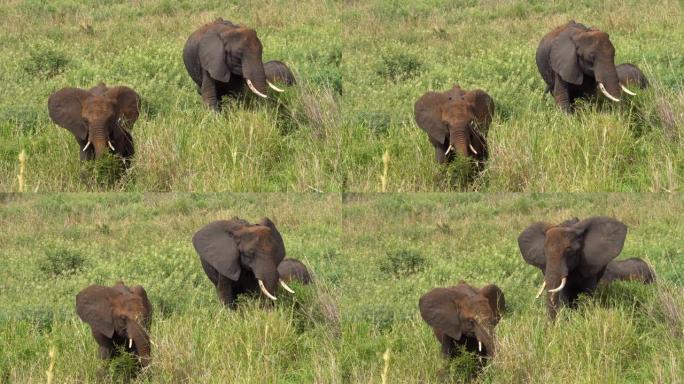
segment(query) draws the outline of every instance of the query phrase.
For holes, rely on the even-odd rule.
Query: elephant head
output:
[[[213,79],[228,83],[232,74],[242,76],[250,90],[258,96],[266,98],[267,85],[279,92],[283,91],[270,83],[267,79],[262,58],[263,46],[254,29],[235,24],[220,19],[210,24],[199,40],[199,47],[198,54],[201,67],[205,69]]]
[[[620,84],[614,60],[615,56],[615,49],[607,33],[593,28],[587,28],[572,21],[561,30],[552,43],[550,51],[550,64],[552,69],[565,82],[576,85],[583,85],[585,75],[594,79],[601,93],[609,99],[616,102],[620,101],[621,90],[631,95],[636,95]]]
[[[130,88],[123,86],[107,88],[103,83],[89,90],[68,87],[55,92],[49,97],[48,104],[49,116],[58,125],[69,130],[76,138],[81,147],[82,159],[98,158],[108,150],[114,151],[126,160],[133,155],[132,135],[128,132],[139,117],[139,109],[140,99],[137,93]]]
[[[565,304],[573,302],[579,293],[593,291],[610,261],[619,255],[624,244],[627,228],[624,224],[612,218],[604,217],[591,217],[581,221],[575,219],[566,221],[560,225],[554,225],[544,222],[538,222],[531,225],[520,234],[518,244],[523,257],[526,262],[541,269],[544,275],[544,282],[537,298],[541,295],[544,289],[548,288],[547,301],[550,317],[555,318],[559,302]]]
[[[251,272],[254,276],[262,293],[270,299],[276,300],[276,294],[279,281],[283,288],[291,292],[290,288],[280,280],[277,268],[278,264],[285,258],[285,246],[282,238],[271,219],[265,218],[258,224],[251,224],[236,217],[230,220],[215,221],[206,225],[193,236],[193,245],[201,259],[213,267],[222,275],[236,283],[246,271]]]
[[[436,336],[443,344],[443,352],[446,356],[451,349],[451,345],[444,346],[453,342],[466,345],[469,349],[477,345],[477,350],[470,350],[490,357],[495,355],[494,328],[499,321],[505,308],[505,302],[503,293],[499,288],[491,284],[478,290],[462,282],[458,285],[447,288],[436,288],[423,295],[418,302],[421,315],[425,322],[432,327]]]
[[[312,282],[312,279],[306,266],[300,261],[296,259],[286,258],[277,267],[280,278],[285,282],[289,282],[294,280],[298,281],[303,284],[308,284]]]
[[[109,345],[123,341],[124,346],[128,351],[135,352],[143,366],[148,365],[150,358],[150,339],[146,330],[150,325],[152,308],[144,288],[140,285],[129,288],[120,282],[112,287],[97,285],[92,285],[82,290],[76,297],[76,311],[80,318],[90,326],[93,334],[100,344],[100,358],[110,358],[113,352],[110,348],[104,347],[100,341],[102,337],[113,341]]]
[[[271,83],[275,83],[279,82],[284,84],[288,86],[292,86],[296,84],[296,80],[292,71],[288,68],[286,64],[280,61],[272,60],[264,63],[264,68],[266,75],[267,80]]]
[[[456,84],[451,90],[442,93],[428,92],[416,102],[414,111],[416,122],[420,128],[426,132],[436,148],[444,150],[444,159],[453,151],[465,157],[473,157],[479,160],[485,159],[487,155],[486,135],[494,110],[494,103],[487,93],[481,90],[476,90],[465,92]]]

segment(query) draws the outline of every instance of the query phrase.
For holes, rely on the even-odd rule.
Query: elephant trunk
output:
[[[149,335],[145,332],[140,324],[136,321],[129,321],[127,327],[127,333],[128,337],[132,340],[136,351],[141,363],[143,367],[148,365],[150,361],[150,344]]]
[[[276,300],[276,296],[279,282],[279,275],[275,263],[268,261],[262,261],[255,264],[253,271],[256,278],[257,278],[259,287],[262,294],[272,300]]]
[[[450,146],[453,147],[456,152],[461,154],[464,158],[468,156],[468,150],[471,146],[469,141],[468,126],[467,122],[459,122],[450,129]]]
[[[597,63],[594,72],[597,83],[600,91],[609,99],[616,102],[620,102],[621,89],[617,72],[615,65],[611,60],[605,60],[607,61]]]
[[[567,265],[564,259],[560,258],[550,258],[547,263],[544,275],[545,277],[545,283],[547,290],[547,306],[548,314],[551,319],[554,319],[558,310],[559,304],[564,303],[566,300],[565,287],[567,283],[568,271]]]
[[[105,122],[97,122],[91,126],[89,131],[88,140],[93,147],[95,152],[95,157],[98,158],[103,154],[107,152],[108,144],[108,137],[107,130]]]
[[[482,324],[478,322],[475,326],[474,331],[476,337],[478,341],[478,353],[485,354],[490,357],[494,357],[496,352],[494,342],[494,327],[486,324]]]
[[[257,95],[261,97],[267,98],[266,92],[268,87],[264,68],[261,56],[260,54],[243,58],[242,67],[243,76],[250,90]]]

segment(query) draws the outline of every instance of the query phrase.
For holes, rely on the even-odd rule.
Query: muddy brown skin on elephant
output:
[[[152,308],[144,288],[140,285],[130,288],[120,282],[111,287],[96,285],[92,285],[82,290],[76,297],[76,310],[79,317],[90,326],[92,334],[99,346],[99,358],[104,359],[109,359],[116,356],[120,348],[137,356],[139,362],[143,367],[148,365],[150,360],[150,340],[148,332],[151,324]]]
[[[649,87],[649,83],[646,77],[640,69],[635,65],[628,63],[623,63],[616,67],[617,72],[620,83],[626,86],[635,86],[642,89],[645,89]]]
[[[89,90],[67,87],[53,93],[48,99],[48,109],[50,118],[58,125],[69,130],[74,136],[80,147],[80,160],[90,160],[101,157],[105,153],[110,151],[121,157],[125,164],[134,154],[134,145],[131,130],[139,115],[140,97],[134,90],[125,86],[107,87],[103,82]]]
[[[429,140],[435,149],[435,157],[438,163],[448,163],[456,154],[473,159],[479,164],[488,158],[488,151],[486,137],[494,112],[494,103],[490,96],[482,90],[464,91],[456,84],[452,89],[445,92],[427,92],[415,103],[414,114],[417,125],[428,134]]]
[[[628,228],[622,223],[612,218],[604,217],[591,217],[581,221],[576,219],[564,221],[560,226],[542,222],[533,223],[518,236],[518,244],[523,258],[527,263],[540,269],[544,275],[544,282],[537,298],[547,289],[547,307],[549,318],[554,319],[560,306],[568,305],[573,307],[578,296],[582,293],[590,294],[594,291],[610,262],[621,253]]]
[[[268,81],[275,84],[280,83],[288,86],[292,86],[296,84],[296,80],[294,75],[284,62],[273,60],[268,62],[264,63],[264,68]]]
[[[614,280],[637,281],[647,284],[652,284],[655,280],[655,273],[646,262],[639,258],[632,258],[624,260],[613,260],[607,265],[606,270],[601,279],[599,284],[604,285],[609,283]]]
[[[623,92],[630,95],[635,94],[620,83],[614,61],[615,49],[609,38],[608,34],[599,30],[587,27],[574,21],[570,22],[553,30],[541,40],[536,53],[536,61],[538,69],[547,86],[547,90],[553,95],[557,105],[566,112],[572,112],[572,105],[576,99],[596,94],[597,88],[604,96],[613,101],[619,102]]]
[[[271,220],[265,217],[259,224],[251,224],[244,220],[235,217],[230,220],[215,221],[206,225],[193,236],[192,242],[206,274],[216,288],[219,298],[227,307],[234,309],[236,297],[241,294],[261,292],[265,297],[275,301],[279,283],[288,292],[294,293],[279,277],[277,267],[285,257],[285,247],[282,237]]]
[[[300,261],[296,259],[286,258],[278,265],[277,269],[281,279],[286,282],[297,281],[303,284],[309,284],[313,281],[306,266]]]
[[[443,357],[449,358],[458,356],[462,347],[481,356],[493,357],[496,353],[494,328],[499,321],[505,308],[505,301],[503,293],[498,287],[492,284],[486,286],[479,290],[461,281],[457,286],[446,288],[436,288],[423,295],[419,301],[419,307],[422,318],[433,330],[434,334],[440,343]]]
[[[213,22],[206,24],[193,33],[188,39],[183,49],[183,61],[190,76],[197,85],[200,93],[205,104],[216,110],[220,108],[219,104],[223,96],[236,96],[244,91],[245,86],[258,96],[265,98],[269,86],[277,92],[284,91],[270,83],[267,79],[262,58],[263,47],[254,29],[234,24],[229,21],[219,18]]]

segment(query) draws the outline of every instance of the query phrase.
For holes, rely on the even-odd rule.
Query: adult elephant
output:
[[[624,260],[613,260],[607,265],[606,270],[601,279],[599,284],[607,284],[615,280],[634,281],[639,281],[645,284],[652,284],[655,280],[655,273],[646,262],[639,258],[631,258]]]
[[[101,157],[105,153],[110,150],[122,158],[124,163],[134,155],[134,141],[130,131],[139,117],[140,97],[133,89],[125,86],[107,87],[104,83],[100,84],[88,90],[70,87],[64,88],[52,94],[48,100],[48,110],[50,118],[58,125],[69,130],[74,136],[80,147],[80,160],[90,160]]]
[[[264,63],[264,68],[266,75],[267,80],[271,83],[280,83],[284,84],[288,86],[292,86],[296,84],[296,80],[293,73],[286,64],[281,61],[275,60]]]
[[[268,86],[277,91],[283,92],[267,80],[262,59],[263,48],[255,30],[219,18],[213,22],[207,24],[198,29],[188,38],[183,51],[183,61],[190,76],[197,85],[202,96],[204,103],[217,111],[222,97],[226,95],[236,95],[242,92],[245,85],[256,95],[265,98]]]
[[[285,246],[282,238],[271,219],[263,218],[259,224],[251,224],[244,220],[235,217],[230,220],[223,220],[211,222],[195,233],[192,240],[194,248],[199,256],[204,271],[216,288],[220,300],[228,307],[234,309],[237,295],[247,293],[260,292],[269,299],[276,300],[278,283],[289,292],[294,293],[279,277],[277,266],[285,257]]]
[[[618,77],[621,84],[639,87],[637,88],[645,89],[649,87],[649,82],[645,75],[636,65],[628,63],[624,63],[617,66],[616,67]]]
[[[99,346],[99,358],[104,359],[109,359],[116,356],[119,350],[124,350],[137,356],[140,364],[145,367],[150,362],[150,338],[148,332],[151,324],[152,308],[144,288],[139,285],[130,288],[120,282],[111,287],[96,285],[92,285],[79,292],[76,297],[76,311],[79,317],[90,326],[92,334]]]
[[[285,258],[277,267],[278,272],[281,279],[286,282],[297,281],[303,284],[309,284],[313,281],[305,264],[298,260],[297,259]]]
[[[524,259],[527,263],[540,269],[544,275],[544,281],[537,297],[539,297],[548,286],[547,297],[547,307],[549,318],[554,319],[561,304],[573,306],[579,294],[593,292],[604,273],[608,264],[619,255],[623,247],[627,231],[626,225],[612,218],[604,217],[591,217],[581,221],[574,219],[555,225],[545,222],[533,223],[518,236],[518,245]]]
[[[636,95],[620,83],[614,61],[615,49],[609,38],[608,34],[599,30],[587,27],[574,21],[570,22],[553,30],[541,40],[536,53],[536,63],[539,71],[547,86],[547,91],[551,92],[557,105],[567,112],[571,112],[571,107],[576,99],[595,94],[597,87],[605,97],[616,102],[620,101],[622,91],[630,95]]]
[[[463,91],[459,85],[455,85],[452,89],[442,92],[427,92],[415,103],[414,110],[415,121],[419,127],[427,133],[429,140],[434,147],[436,160],[440,163],[446,163],[457,153],[464,157],[473,158],[479,163],[485,160],[488,155],[487,142],[486,138],[495,108],[492,98],[483,90]]]
[[[462,348],[479,355],[492,357],[495,355],[494,328],[499,321],[505,308],[505,301],[503,293],[496,285],[490,284],[479,290],[463,282],[455,286],[447,288],[436,288],[423,295],[419,301],[419,307],[422,318],[433,330],[434,334],[440,343],[443,356],[447,358],[458,356]]]

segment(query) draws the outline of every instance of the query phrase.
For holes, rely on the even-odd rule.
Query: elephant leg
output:
[[[235,296],[233,290],[233,283],[230,279],[220,274],[219,275],[217,287],[217,291],[220,299],[225,305],[231,309],[235,309]]]
[[[445,155],[445,151],[444,151],[439,147],[435,147],[435,156],[436,160],[438,163],[443,164],[447,162],[447,156]]]
[[[204,103],[212,108],[216,111],[219,111],[218,104],[216,88],[216,84],[215,80],[210,77],[207,71],[203,71],[203,76],[201,88],[201,92]]]
[[[92,334],[99,346],[98,354],[99,358],[104,360],[112,358],[114,354],[114,346],[112,340],[99,332],[93,331],[92,330]]]
[[[557,105],[561,108],[564,112],[569,113],[571,112],[571,107],[568,86],[569,85],[556,74],[556,78],[553,91],[553,95]]]
[[[435,335],[439,341],[441,345],[441,352],[444,358],[451,358],[457,356],[458,352],[458,348],[457,348],[453,338],[443,333],[434,330]]]

